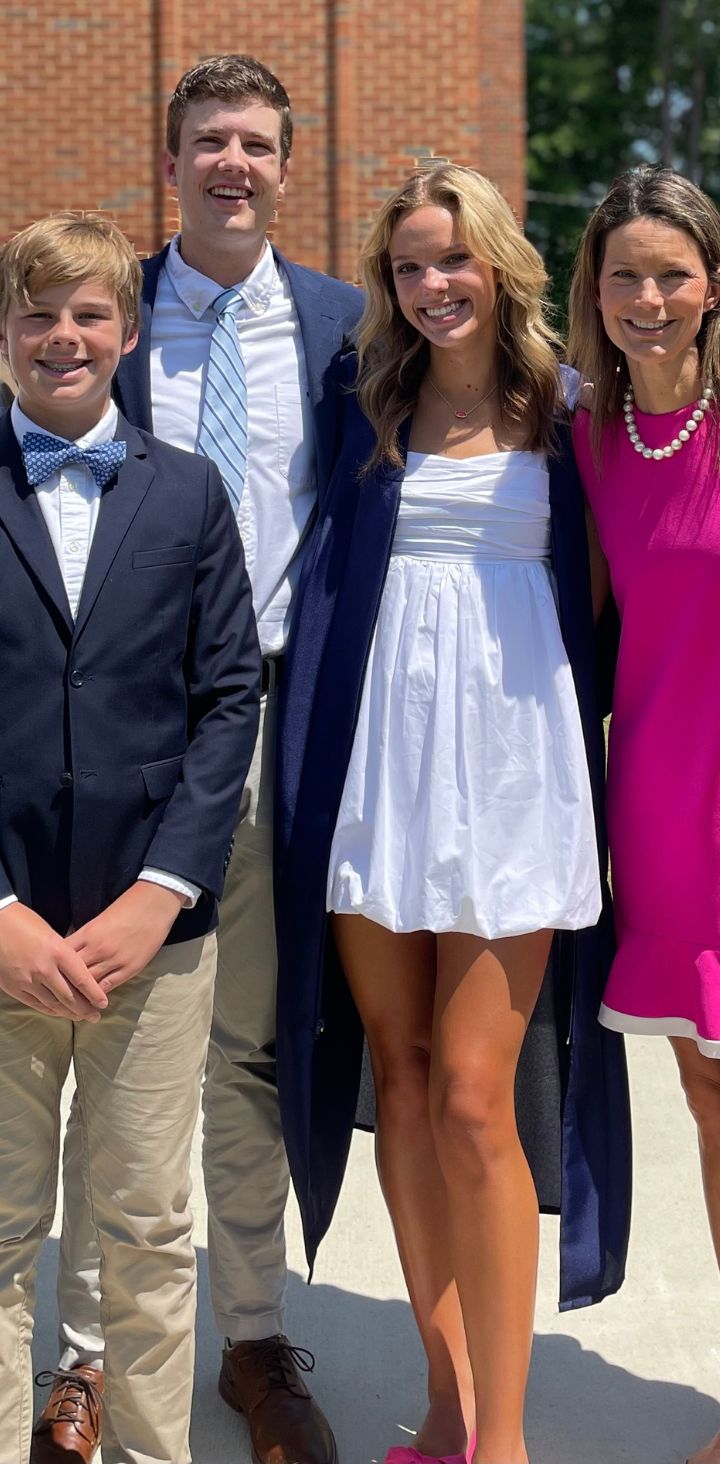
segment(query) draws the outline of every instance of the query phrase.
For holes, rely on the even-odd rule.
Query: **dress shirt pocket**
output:
[[[302,403],[297,383],[276,384],[275,388],[277,423],[277,456],[278,468],[282,476],[292,481],[298,480],[301,476],[304,455],[302,450],[305,427],[303,416]]]
[[[194,562],[197,551],[197,545],[179,545],[162,548],[133,551],[132,564],[134,569],[170,566]]]
[[[177,756],[149,763],[142,766],[141,771],[147,793],[151,800],[157,801],[171,796],[177,784],[184,760],[184,753]]]

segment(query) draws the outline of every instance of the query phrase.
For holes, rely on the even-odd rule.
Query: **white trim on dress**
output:
[[[602,1003],[599,1014],[599,1022],[610,1030],[631,1035],[659,1035],[669,1037],[686,1037],[695,1041],[699,1050],[702,1054],[711,1058],[720,1058],[720,1040],[711,1040],[698,1035],[696,1024],[690,1019],[670,1016],[658,1018],[637,1016],[619,1012]]]

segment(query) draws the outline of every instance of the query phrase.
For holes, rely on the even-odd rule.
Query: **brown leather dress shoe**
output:
[[[337,1452],[335,1439],[324,1415],[313,1399],[299,1373],[313,1371],[315,1358],[305,1349],[293,1347],[285,1336],[279,1335],[257,1342],[238,1343],[224,1350],[219,1385],[220,1395],[231,1407],[245,1415],[250,1431],[254,1464],[336,1464]]]
[[[35,1381],[39,1386],[52,1388],[49,1399],[33,1430],[30,1459],[30,1464],[89,1464],[95,1457],[101,1439],[104,1379],[102,1371],[82,1365],[72,1369],[38,1373]]]

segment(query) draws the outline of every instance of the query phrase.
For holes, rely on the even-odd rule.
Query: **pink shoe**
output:
[[[467,1464],[467,1457],[465,1453],[439,1457],[425,1455],[412,1447],[400,1446],[393,1446],[388,1451],[385,1457],[384,1464]]]

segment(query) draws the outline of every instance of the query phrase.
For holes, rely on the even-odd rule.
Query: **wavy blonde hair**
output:
[[[603,432],[607,423],[622,416],[625,392],[630,380],[625,354],[608,338],[597,301],[600,278],[608,233],[638,218],[652,218],[684,232],[696,244],[710,281],[720,281],[720,214],[711,199],[689,179],[662,165],[645,165],[619,175],[589,219],[578,248],[570,290],[568,359],[593,386],[589,404],[591,412],[591,444],[595,463],[599,468]],[[720,399],[720,304],[705,313],[697,339],[702,381]]]
[[[390,238],[401,217],[427,204],[449,210],[456,219],[462,242],[475,258],[493,267],[497,277],[496,319],[499,404],[503,421],[526,427],[526,445],[529,450],[553,451],[554,427],[563,393],[556,351],[560,343],[548,322],[544,296],[548,279],[541,257],[525,237],[506,200],[487,178],[470,168],[452,164],[440,164],[411,177],[386,200],[361,252],[359,269],[367,300],[359,328],[359,367],[357,388],[360,405],[376,431],[377,443],[367,467],[385,459],[397,467],[403,463],[398,444],[398,429],[413,411],[429,361],[429,342],[407,321],[398,304],[389,253]]]

